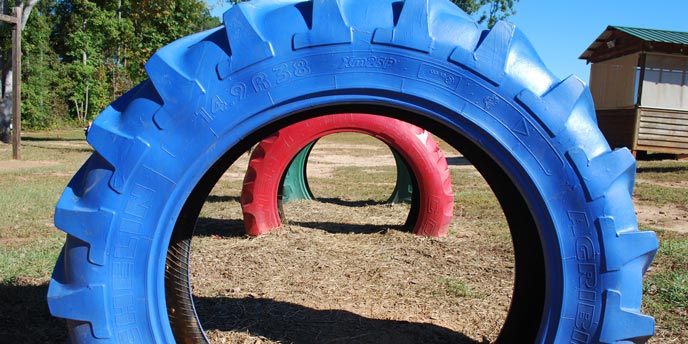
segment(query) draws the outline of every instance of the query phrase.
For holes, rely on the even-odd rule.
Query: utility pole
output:
[[[21,7],[15,7],[12,16],[0,14],[0,21],[9,23],[13,25],[12,32],[12,58],[13,85],[12,116],[12,136],[11,140],[13,147],[13,159],[17,160],[21,160],[21,24]]]

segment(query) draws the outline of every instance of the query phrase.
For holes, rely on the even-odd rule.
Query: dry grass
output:
[[[437,239],[418,237],[401,229],[410,207],[402,204],[382,204],[394,187],[394,160],[388,149],[374,140],[358,135],[341,135],[324,139],[316,145],[308,165],[311,185],[316,197],[327,202],[301,201],[286,204],[287,225],[281,230],[253,239],[244,237],[238,198],[241,172],[247,161],[238,161],[217,185],[205,206],[192,257],[193,283],[198,311],[210,340],[222,343],[351,343],[418,343],[477,342],[495,339],[507,314],[513,285],[513,255],[504,218],[493,195],[480,176],[469,166],[452,167],[457,197],[466,201],[457,204],[457,215],[447,238]],[[477,219],[486,217],[495,225],[480,226]]]

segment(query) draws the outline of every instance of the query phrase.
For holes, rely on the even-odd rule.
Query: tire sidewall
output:
[[[165,258],[172,231],[186,199],[207,170],[241,140],[267,125],[308,109],[332,107],[348,104],[384,105],[414,113],[448,127],[484,148],[520,190],[536,221],[545,256],[547,277],[546,309],[543,316],[540,341],[551,342],[579,335],[593,336],[600,318],[602,297],[597,277],[600,270],[599,242],[591,220],[598,217],[585,200],[585,195],[561,145],[547,134],[537,120],[513,100],[519,89],[506,87],[497,90],[492,84],[450,63],[431,59],[422,53],[383,46],[357,51],[348,46],[307,49],[258,63],[223,80],[205,80],[207,94],[191,102],[198,107],[185,113],[175,113],[167,108],[167,115],[181,118],[172,126],[144,137],[150,148],[132,169],[122,193],[123,197],[109,239],[107,252],[114,252],[108,268],[108,278],[117,282],[105,285],[112,296],[107,313],[113,315],[109,321],[115,335],[147,341],[170,342],[174,340],[168,324],[164,288]],[[291,79],[278,82],[282,66],[293,67]],[[354,68],[345,63],[353,56],[369,62]],[[579,269],[593,270],[592,281],[580,276]],[[197,130],[194,138],[175,141],[191,130]],[[122,274],[121,266],[132,267],[131,273]],[[133,324],[124,320],[131,318],[141,319]],[[217,99],[227,106],[216,108]],[[131,286],[124,290],[112,286]],[[213,119],[204,118],[203,114],[210,114]],[[414,118],[401,118],[413,122]]]
[[[438,164],[438,158],[444,159],[441,151],[435,152],[433,148],[438,148],[432,136],[426,131],[410,124],[392,118],[367,114],[331,114],[297,123],[278,132],[269,143],[261,143],[252,155],[249,165],[251,184],[245,178],[242,193],[242,207],[251,220],[246,222],[247,232],[251,235],[263,234],[274,228],[282,226],[278,212],[277,195],[283,173],[296,155],[308,144],[322,137],[337,133],[350,132],[366,135],[379,139],[403,157],[406,163],[417,179],[420,204],[413,230],[416,234],[435,236],[446,236],[453,205],[452,193],[444,185],[448,175],[446,162]],[[449,216],[445,213],[449,207]]]

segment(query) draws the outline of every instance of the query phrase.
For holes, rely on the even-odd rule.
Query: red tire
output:
[[[354,132],[368,135],[379,139],[398,152],[405,160],[416,180],[418,198],[417,211],[411,210],[411,214],[417,214],[413,228],[414,233],[427,236],[446,236],[453,213],[453,196],[449,171],[445,157],[430,134],[423,129],[408,123],[388,117],[366,114],[334,114],[309,119],[286,127],[269,137],[261,141],[251,155],[244,181],[241,196],[242,211],[247,234],[255,236],[266,233],[275,228],[281,227],[281,221],[278,209],[278,190],[284,173],[290,162],[301,149],[309,143],[319,138],[330,134],[342,132]]]

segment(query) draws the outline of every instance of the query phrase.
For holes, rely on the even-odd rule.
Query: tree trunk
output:
[[[80,106],[78,100],[74,99],[75,108],[77,113],[77,118],[79,122],[81,117]]]
[[[88,117],[89,105],[89,86],[87,83],[85,93],[84,109],[83,112],[83,117],[80,121],[80,124],[85,124]]]
[[[2,87],[4,91],[1,99],[0,100],[0,142],[9,143],[11,138],[10,129],[12,116],[13,78],[13,73],[12,69],[8,69],[5,74],[2,81],[3,85]]]
[[[11,106],[12,106],[11,98],[7,101],[5,90],[9,89],[11,95],[12,83],[12,76],[10,66],[7,64],[8,56],[2,56],[2,61],[0,61],[3,73],[2,74],[3,81],[2,84],[0,102],[0,142],[6,143],[10,143]],[[6,10],[9,6],[6,0],[2,0],[0,3],[0,13],[6,13]],[[0,23],[0,25],[9,25],[5,23]],[[6,80],[9,80],[9,85],[7,84]]]

